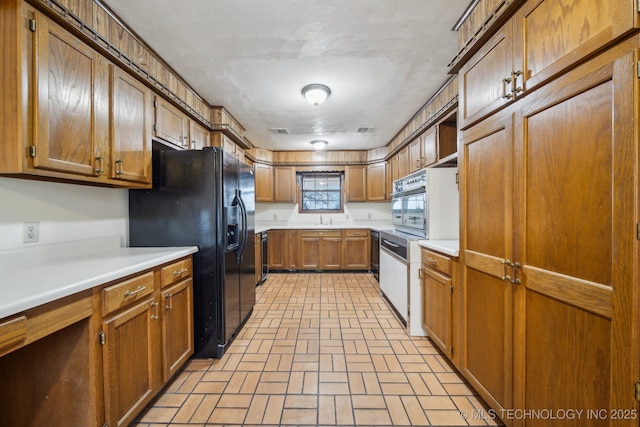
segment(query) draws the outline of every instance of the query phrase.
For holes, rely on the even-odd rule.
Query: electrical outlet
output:
[[[366,214],[368,215],[368,218],[370,221],[371,217],[371,213]]]
[[[23,225],[23,243],[34,243],[39,241],[39,222],[25,222]]]

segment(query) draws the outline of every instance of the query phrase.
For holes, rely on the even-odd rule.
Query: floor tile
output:
[[[130,427],[252,427],[299,426],[310,427],[495,425],[500,425],[498,419],[463,419],[461,413],[488,413],[487,406],[427,337],[410,337],[379,293],[378,283],[371,275],[334,273],[292,274],[272,273],[264,284],[257,288],[257,301],[252,315],[221,359],[192,359]]]

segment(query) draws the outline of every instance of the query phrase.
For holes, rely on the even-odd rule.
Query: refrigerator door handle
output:
[[[237,255],[237,261],[239,265],[243,261],[244,253],[246,249],[248,239],[247,220],[247,215],[246,206],[240,194],[240,190],[238,190],[237,195],[238,205],[240,209],[241,219],[241,230],[240,239],[241,239]]]

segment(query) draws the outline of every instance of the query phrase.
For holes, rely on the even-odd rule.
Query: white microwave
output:
[[[426,168],[395,181],[394,186],[395,191],[392,200],[392,221],[395,230],[433,240],[442,239],[459,239],[459,191],[456,181],[457,167],[444,167],[442,168]]]

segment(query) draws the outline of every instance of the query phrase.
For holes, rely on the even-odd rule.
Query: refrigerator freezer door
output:
[[[245,231],[243,234],[245,238],[244,249],[239,267],[240,271],[240,311],[241,321],[244,322],[249,316],[253,309],[255,302],[256,279],[255,270],[256,266],[255,251],[255,184],[253,168],[240,161],[239,168],[239,189],[245,212]]]

